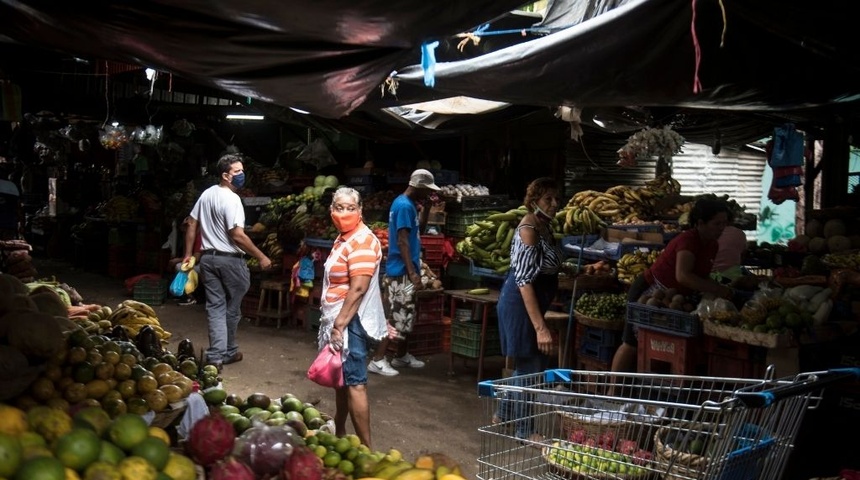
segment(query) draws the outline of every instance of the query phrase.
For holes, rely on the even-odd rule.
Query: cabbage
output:
[[[314,187],[318,187],[325,186],[326,178],[327,177],[323,175],[319,175],[315,177],[314,182]]]
[[[324,184],[325,187],[329,188],[333,188],[337,186],[339,182],[337,178],[333,175],[328,175],[330,176],[325,177]]]

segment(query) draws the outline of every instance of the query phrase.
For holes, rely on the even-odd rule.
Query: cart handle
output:
[[[806,380],[758,392],[750,392],[736,391],[733,395],[747,407],[758,408],[769,406],[779,400],[821,389],[826,386],[851,379],[860,379],[860,368],[840,368],[822,372],[810,373]]]

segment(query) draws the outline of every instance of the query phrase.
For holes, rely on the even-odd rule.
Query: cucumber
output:
[[[473,288],[475,289],[468,290],[466,293],[470,295],[485,295],[490,293],[490,292],[489,288]]]

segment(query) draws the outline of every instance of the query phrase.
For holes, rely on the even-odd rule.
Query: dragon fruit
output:
[[[636,441],[625,439],[623,439],[618,442],[617,451],[625,455],[632,455],[639,449]]]
[[[255,474],[248,465],[231,455],[224,458],[213,465],[210,470],[207,478],[210,480],[255,480]]]
[[[219,413],[213,413],[195,422],[190,432],[186,448],[191,458],[197,463],[207,467],[222,459],[232,451],[235,440],[235,432],[231,422]]]
[[[289,458],[284,462],[283,475],[286,480],[322,480],[324,469],[321,459],[309,448],[305,446],[297,446],[293,451]]]

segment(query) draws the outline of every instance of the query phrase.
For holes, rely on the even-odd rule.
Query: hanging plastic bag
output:
[[[314,382],[324,387],[337,388],[344,386],[341,352],[336,350],[330,345],[326,345],[320,352],[309,368],[307,373],[307,377]]]
[[[177,273],[169,288],[171,294],[176,297],[182,297],[185,293],[185,287],[188,280],[188,272],[181,270],[177,272]]]

